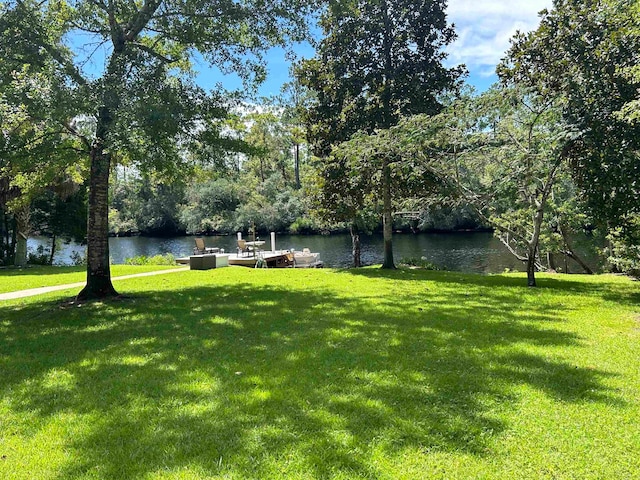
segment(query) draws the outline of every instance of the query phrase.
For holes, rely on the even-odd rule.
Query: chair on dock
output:
[[[204,238],[200,237],[195,237],[195,246],[193,251],[194,255],[201,255],[206,254],[219,253],[220,249],[216,247],[206,247],[205,245]]]
[[[246,240],[240,239],[237,242],[238,248],[237,246],[238,252],[238,256],[243,256],[244,253],[250,253],[253,251],[253,247],[252,247],[248,245],[247,244]]]

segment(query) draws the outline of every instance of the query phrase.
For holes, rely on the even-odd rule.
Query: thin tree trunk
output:
[[[361,246],[359,233],[358,229],[356,225],[352,224],[350,227],[350,231],[352,240],[352,251],[354,267],[357,268],[361,267]]]
[[[585,273],[589,275],[593,275],[594,273],[592,269],[586,264],[582,258],[577,255],[574,251],[571,250],[567,252],[568,257],[570,258],[580,265],[584,272]]]
[[[547,260],[548,268],[553,271],[555,272],[557,270],[554,258],[552,253],[548,251],[547,256]]]
[[[301,188],[300,177],[300,145],[297,143],[295,143],[294,150],[294,165],[295,181],[296,189],[300,189]]]
[[[390,168],[386,160],[383,169],[383,227],[384,249],[384,261],[382,267],[384,269],[396,269],[393,258],[392,239],[393,224],[391,198],[391,175]]]
[[[5,265],[6,255],[5,243],[4,238],[5,230],[8,231],[7,219],[4,210],[0,210],[2,214],[2,225],[0,229],[0,265]]]
[[[383,41],[384,81],[383,90],[381,96],[383,108],[381,114],[383,115],[378,125],[383,128],[390,128],[394,123],[395,113],[392,108],[391,103],[391,89],[394,78],[392,47],[394,39],[389,12],[389,8],[386,1],[383,1],[381,7],[383,30]],[[391,171],[389,163],[390,158],[385,158],[383,164],[383,221],[384,255],[383,269],[396,269],[393,257],[392,241],[393,221],[391,199]]]
[[[544,214],[544,210],[546,203],[546,195],[543,194],[542,199],[539,201],[535,202],[536,209],[533,220],[533,233],[528,245],[527,268],[527,285],[530,287],[536,287],[535,273],[536,269],[536,261],[538,253],[538,248],[542,225]]]
[[[535,258],[536,260],[536,249],[530,247],[528,252],[527,265],[527,287],[536,287],[536,281],[535,277],[536,265]]]
[[[3,212],[4,224],[4,229],[5,239],[3,247],[3,259],[5,265],[12,265],[15,254],[15,244],[16,243],[12,244],[12,237],[15,233],[15,229],[11,226],[15,226],[15,222],[13,216],[11,216],[5,211]]]
[[[49,262],[49,265],[53,265],[54,256],[56,251],[56,243],[57,239],[55,235],[52,236],[51,250]]]
[[[610,221],[607,221],[606,230],[607,234],[606,241],[606,249],[609,253],[606,260],[607,266],[607,271],[614,273],[622,273],[616,265],[609,260],[613,255],[614,250],[612,241],[610,235],[608,235],[611,231]]]
[[[12,221],[13,226],[11,234],[10,253],[10,265],[15,265],[17,239],[18,233],[17,220],[14,214]]]

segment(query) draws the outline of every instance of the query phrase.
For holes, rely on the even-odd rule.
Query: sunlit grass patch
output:
[[[639,284],[623,278],[541,275],[539,289],[526,289],[523,276],[484,276],[413,270],[259,270],[228,268],[209,271],[193,271],[122,281],[117,287],[126,297],[113,301],[72,305],[62,292],[0,304],[0,478],[514,478],[634,478],[640,470],[640,428],[637,422],[640,394]]]
[[[10,292],[35,288],[68,284],[86,281],[86,266],[72,267],[48,266],[39,266],[33,267],[29,266],[24,268],[12,268],[0,269],[0,293]],[[161,270],[165,270],[178,267],[163,265],[144,265],[140,266],[124,265],[112,265],[110,274],[114,277]]]

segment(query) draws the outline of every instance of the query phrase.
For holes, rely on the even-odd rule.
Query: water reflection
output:
[[[524,270],[522,266],[491,233],[451,233],[449,234],[398,234],[394,236],[394,257],[397,263],[403,257],[425,257],[428,261],[449,270],[484,273],[500,273],[506,269],[515,270]],[[135,237],[123,238],[110,238],[110,255],[114,264],[123,264],[126,258],[143,255],[148,256],[171,253],[177,257],[190,255],[194,245],[194,236],[170,238]],[[325,236],[320,235],[308,236],[277,235],[277,248],[294,248],[300,250],[305,247],[321,253],[321,257],[327,267],[347,267],[351,265],[351,237],[346,234]],[[362,236],[362,260],[365,265],[382,264],[383,242],[382,235]],[[55,258],[55,264],[71,264],[73,252],[84,255],[84,247],[74,244],[60,246]],[[206,246],[223,248],[228,252],[236,252],[236,236],[231,236],[205,237]],[[48,245],[50,240],[40,237],[28,239],[29,250],[34,250],[40,245]],[[266,248],[270,248],[269,238],[263,238],[267,241]]]

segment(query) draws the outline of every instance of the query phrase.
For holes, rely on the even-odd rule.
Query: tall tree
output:
[[[263,105],[264,110],[249,113],[244,119],[249,124],[243,140],[252,148],[242,169],[251,173],[263,183],[273,173],[279,173],[285,181],[290,177],[288,152],[290,144],[284,123],[278,111],[272,105]]]
[[[453,27],[446,22],[446,0],[376,0],[372,1],[356,0],[332,3],[321,21],[325,36],[318,46],[316,55],[313,59],[302,62],[298,72],[301,83],[311,89],[316,95],[307,116],[308,136],[315,155],[326,159],[335,145],[348,140],[359,130],[371,135],[376,129],[386,129],[396,124],[402,116],[422,113],[435,114],[442,108],[437,96],[454,87],[463,70],[459,68],[448,69],[442,65],[446,55],[442,49],[455,39]],[[394,268],[392,241],[391,158],[382,158],[379,164],[383,205],[384,251],[383,268]]]
[[[209,94],[194,84],[191,65],[200,58],[226,72],[235,71],[248,80],[261,80],[265,73],[259,56],[267,48],[303,38],[306,29],[304,21],[308,3],[303,0],[267,2],[252,0],[233,2],[146,0],[133,2],[124,0],[21,1],[11,5],[7,19],[12,29],[3,41],[29,52],[34,57],[40,55],[50,58],[66,76],[84,102],[84,109],[76,112],[76,116],[85,115],[95,119],[95,129],[88,135],[74,131],[83,141],[90,164],[87,285],[78,296],[82,299],[116,295],[110,276],[108,241],[108,191],[110,170],[120,157],[143,164],[180,169],[185,150],[196,141],[215,142],[220,138],[220,120],[227,110],[220,91]],[[73,54],[72,41],[78,41],[80,34],[88,35],[98,45],[97,52],[104,56],[104,69],[89,75],[83,67],[88,60],[85,55]]]

